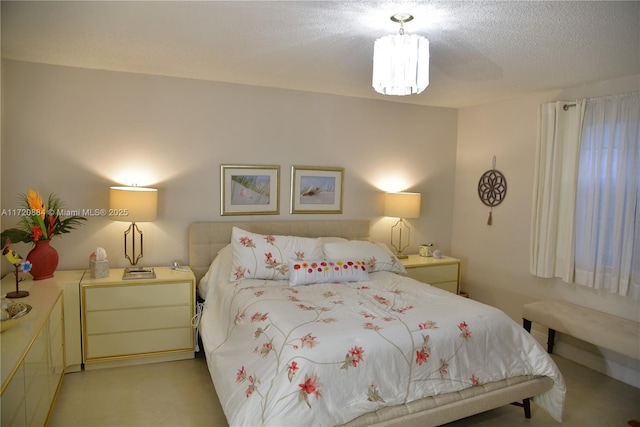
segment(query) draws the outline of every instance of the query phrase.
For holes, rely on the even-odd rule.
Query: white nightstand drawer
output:
[[[400,259],[407,272],[407,276],[419,281],[457,294],[459,290],[459,276],[460,260],[452,257],[444,256],[442,258],[428,257],[422,257],[418,255],[409,255],[408,258]]]
[[[87,337],[90,341],[93,339],[92,335],[108,333],[160,329],[180,327],[190,327],[191,305],[183,306],[159,307],[154,307],[120,310],[94,311],[86,313]]]
[[[415,279],[426,283],[433,284],[441,283],[442,282],[457,281],[458,273],[458,264],[448,264],[450,265],[431,266],[427,268],[407,268],[407,275]]]
[[[146,355],[152,353],[165,352],[192,349],[192,345],[191,341],[192,331],[189,326],[184,328],[180,328],[145,331],[139,331],[123,333],[98,335],[91,337],[88,343],[86,343],[87,357],[87,361],[99,358],[108,358],[124,356]]]
[[[453,293],[456,294],[458,293],[458,282],[456,281],[451,281],[449,282],[443,282],[432,284],[436,287]]]
[[[156,305],[164,305],[189,304],[192,297],[191,287],[191,283],[187,282],[180,283],[150,284],[137,284],[114,286],[93,286],[84,288],[85,296],[85,310],[89,311],[102,310],[134,308],[147,306],[151,304]]]

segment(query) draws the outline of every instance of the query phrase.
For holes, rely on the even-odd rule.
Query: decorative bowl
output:
[[[30,305],[26,304],[26,308],[17,313],[13,317],[0,321],[1,327],[1,333],[13,327],[19,322],[20,318],[24,316],[30,312],[32,308]]]

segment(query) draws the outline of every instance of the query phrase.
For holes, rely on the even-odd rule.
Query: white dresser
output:
[[[1,425],[5,427],[16,426],[45,426],[63,377],[65,364],[64,339],[63,306],[62,288],[58,285],[55,278],[38,281],[26,280],[20,282],[20,290],[30,291],[30,296],[13,300],[27,304],[32,307],[31,311],[18,319],[13,320],[8,329],[4,329],[0,338],[1,346],[1,378],[2,384],[0,400],[1,412]],[[15,276],[10,272],[2,281],[2,295],[15,289]]]

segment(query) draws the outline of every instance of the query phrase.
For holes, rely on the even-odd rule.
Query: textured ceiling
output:
[[[271,1],[130,1],[43,1],[1,1],[2,58],[107,70],[134,72],[254,85],[446,107],[464,107],[512,97],[531,92],[569,87],[604,79],[640,74],[640,2],[588,1]],[[409,12],[416,18],[405,26],[407,33],[416,33],[429,38],[431,48],[430,85],[422,94],[402,97],[381,96],[371,89],[372,52],[375,38],[398,32],[398,26],[388,18],[398,12]]]

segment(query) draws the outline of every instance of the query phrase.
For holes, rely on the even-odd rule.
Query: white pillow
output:
[[[351,240],[353,241],[331,243],[327,243],[323,245],[324,257],[327,259],[360,259],[366,261],[368,272],[387,271],[398,273],[406,273],[405,268],[398,259],[384,244],[365,241]]]
[[[330,243],[345,242],[349,240],[341,237],[319,237],[320,243],[323,245],[327,243]]]
[[[289,260],[289,265],[290,275],[289,282],[290,286],[304,285],[315,283],[328,283],[365,281],[369,279],[366,263],[361,260],[310,260],[309,261]]]
[[[309,238],[293,236],[263,235],[249,232],[233,226],[231,240],[233,255],[231,276],[232,281],[248,278],[274,280],[289,279],[289,270],[288,259],[300,260],[309,259],[322,259],[322,246],[318,238]]]
[[[220,250],[204,276],[202,277],[197,286],[197,293],[202,299],[206,299],[210,285],[215,281],[216,277],[211,277],[217,275],[217,273],[224,265],[228,265],[231,263],[232,255],[232,249],[230,243]],[[228,277],[227,273],[226,277]]]

